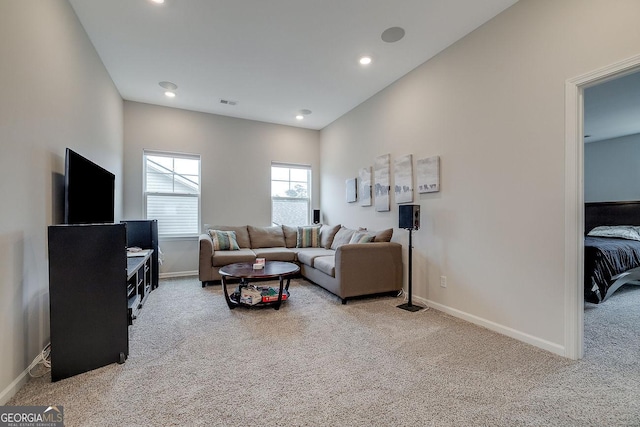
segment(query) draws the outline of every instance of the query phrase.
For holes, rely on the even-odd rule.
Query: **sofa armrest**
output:
[[[341,289],[340,294],[343,298],[354,296],[394,291],[402,289],[403,283],[402,245],[394,242],[376,242],[372,243],[350,244],[341,246],[336,250],[335,259],[335,277],[339,280]]]
[[[199,237],[199,277],[201,281],[206,281],[210,280],[211,271],[212,267],[212,257],[214,252],[212,238],[207,234],[200,234]]]

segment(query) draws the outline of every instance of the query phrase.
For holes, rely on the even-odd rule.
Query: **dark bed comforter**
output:
[[[640,241],[617,238],[610,238],[585,236],[585,250],[584,257],[585,273],[584,277],[585,285],[585,300],[592,303],[600,303],[605,297],[609,288],[613,282],[613,277],[630,269],[640,266]]]

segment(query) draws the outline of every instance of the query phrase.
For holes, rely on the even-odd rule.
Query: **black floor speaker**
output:
[[[420,205],[399,205],[399,228],[404,229],[411,229],[418,230],[420,227]]]

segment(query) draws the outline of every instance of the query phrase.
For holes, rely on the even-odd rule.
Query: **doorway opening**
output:
[[[565,254],[565,356],[572,359],[581,359],[584,355],[584,230],[585,225],[584,210],[585,195],[584,190],[584,134],[584,93],[585,89],[640,71],[640,55],[628,59],[567,81],[565,87]]]

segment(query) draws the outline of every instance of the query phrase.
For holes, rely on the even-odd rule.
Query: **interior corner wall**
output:
[[[640,53],[640,1],[522,0],[359,106],[321,131],[321,193],[323,213],[334,223],[378,229],[398,225],[398,207],[392,197],[391,212],[376,212],[374,208],[344,203],[344,180],[355,177],[360,167],[373,166],[376,156],[390,153],[392,160],[410,153],[415,160],[439,154],[441,160],[441,192],[417,195],[414,176],[414,203],[421,205],[422,227],[414,234],[413,295],[444,311],[478,323],[559,354],[564,354],[565,160],[565,81]],[[394,240],[404,243],[406,260],[407,233],[396,228]],[[440,276],[447,276],[448,287],[440,287]]]
[[[585,202],[624,201],[631,201],[640,200],[640,149],[640,134],[635,134],[618,138],[594,142],[586,143],[584,150],[584,186]]]
[[[0,198],[3,202],[0,212],[0,371],[0,404],[5,404],[27,378],[26,369],[49,341],[49,308],[47,226],[63,221],[63,183],[65,148],[69,147],[90,158],[115,174],[117,182],[116,218],[122,214],[122,100],[71,7],[66,0],[43,1],[0,1],[0,79],[3,83],[0,101]]]
[[[190,111],[135,102],[125,101],[124,106],[124,174],[127,185],[125,190],[124,209],[125,219],[144,218],[143,179],[143,150],[153,150],[197,154],[201,155],[201,223],[224,225],[251,225],[264,226],[271,225],[271,161],[312,165],[312,190],[311,194],[313,209],[319,207],[320,181],[319,175],[320,165],[319,131]],[[166,275],[194,272],[198,269],[198,241],[196,237],[179,239],[160,239],[160,247],[165,257],[160,273]]]

